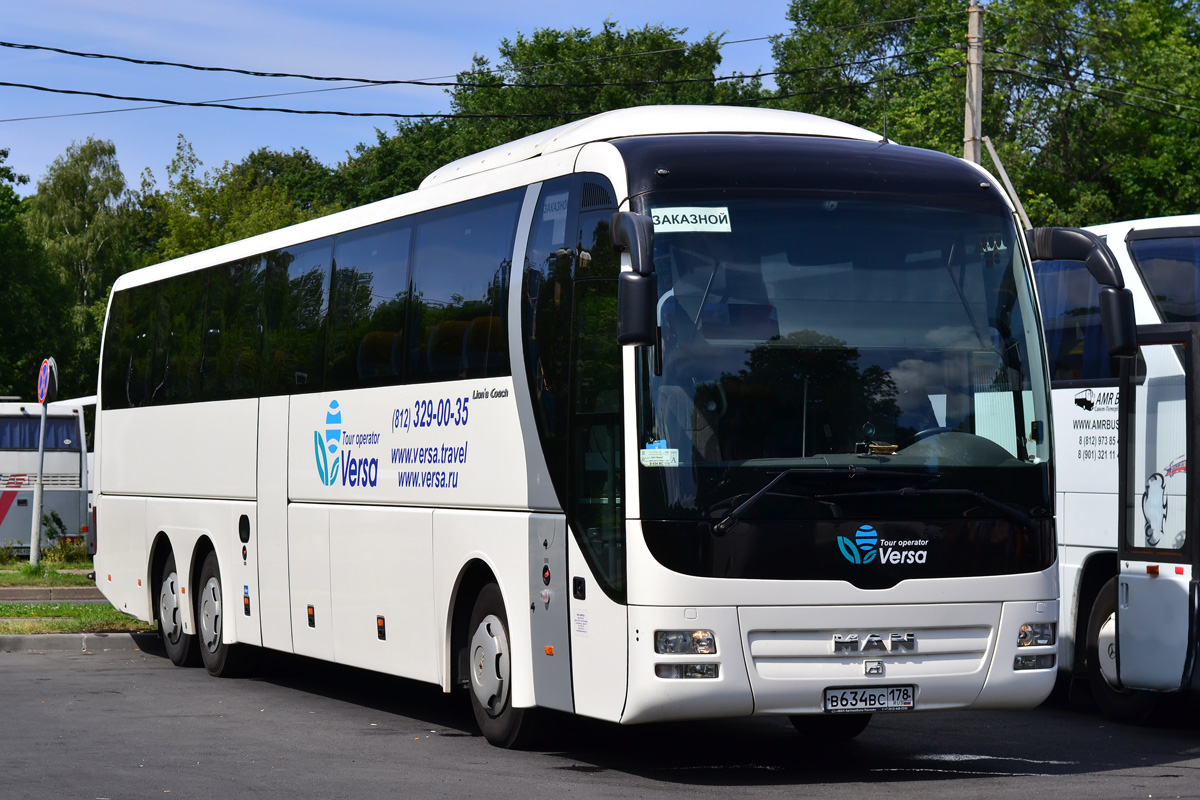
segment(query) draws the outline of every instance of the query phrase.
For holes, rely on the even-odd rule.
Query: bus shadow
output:
[[[1031,711],[959,711],[876,715],[864,733],[849,742],[813,741],[798,734],[783,716],[621,726],[555,712],[542,713],[543,734],[529,751],[508,756],[536,769],[591,774],[613,771],[671,784],[705,786],[849,784],[867,782],[938,782],[971,779],[1072,776],[1151,768],[1191,772],[1196,749],[1194,715],[1179,714],[1152,727],[1128,727],[1106,721],[1094,710],[1072,706],[1058,693]],[[416,721],[441,737],[474,738],[471,744],[493,757],[500,756],[478,733],[465,692],[443,693],[440,687],[282,652],[264,651],[255,680]],[[148,636],[143,651],[167,658],[156,637]]]

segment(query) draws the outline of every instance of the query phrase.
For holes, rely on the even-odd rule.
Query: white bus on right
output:
[[[1200,687],[1200,670],[1195,669],[1200,598],[1195,580],[1198,575],[1197,517],[1200,504],[1186,502],[1197,491],[1187,464],[1198,437],[1196,364],[1200,358],[1200,218],[1199,214],[1111,223],[1082,229],[1107,243],[1122,271],[1112,287],[1103,286],[1084,261],[1043,260],[1034,262],[1037,289],[1045,330],[1052,389],[1061,588],[1059,669],[1070,681],[1072,696],[1089,686],[1096,704],[1107,717],[1127,723],[1144,723],[1165,696]],[[1130,290],[1133,320],[1125,319],[1127,333],[1136,340],[1135,355],[1111,358],[1109,338],[1122,322],[1102,295],[1113,288]],[[1036,251],[1036,231],[1030,233],[1031,248]]]

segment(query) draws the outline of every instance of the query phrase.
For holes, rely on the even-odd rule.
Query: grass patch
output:
[[[57,633],[145,632],[153,629],[151,625],[124,614],[108,604],[27,603],[15,604],[0,603],[0,635],[15,635]]]
[[[62,572],[45,565],[40,565],[41,569],[35,570],[26,563],[13,570],[0,570],[0,586],[43,587],[53,587],[94,586],[95,582],[88,579],[86,575],[69,572]]]

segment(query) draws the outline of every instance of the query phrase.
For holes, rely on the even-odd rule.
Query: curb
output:
[[[157,634],[111,633],[84,633],[75,634],[0,635],[0,652],[71,652],[138,651],[144,649],[141,645],[145,637],[157,640]]]
[[[0,587],[0,602],[25,603],[48,602],[78,603],[107,602],[105,597],[97,587],[77,587]]]

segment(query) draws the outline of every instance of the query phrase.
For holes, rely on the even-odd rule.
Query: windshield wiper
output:
[[[941,477],[940,473],[925,473],[874,469],[857,465],[850,465],[845,469],[823,468],[812,469],[802,468],[790,468],[779,473],[762,488],[738,506],[713,528],[714,535],[724,535],[736,524],[747,511],[761,500],[774,487],[786,477],[796,474],[815,475],[841,475],[851,479],[870,474],[874,477],[881,477],[924,480],[936,480]],[[823,498],[864,495],[872,493],[850,493],[845,495],[799,496],[805,499],[814,499],[820,502],[824,502]],[[831,503],[835,508],[837,504]]]
[[[1011,521],[1015,521],[1025,527],[1030,529],[1035,525],[1032,517],[1018,508],[994,499],[982,492],[966,489],[922,489],[914,487],[904,487],[897,490],[883,490],[825,495],[819,495],[814,499],[841,499],[853,497],[875,497],[887,495],[906,497],[941,496],[961,496],[969,497],[1000,513]]]

